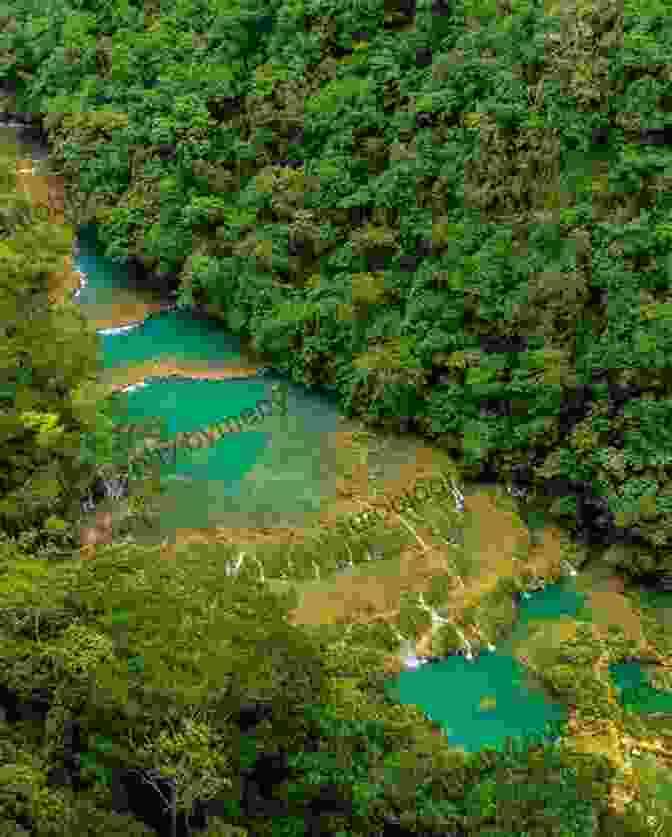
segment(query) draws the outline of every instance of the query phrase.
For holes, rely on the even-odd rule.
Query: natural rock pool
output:
[[[239,339],[226,333],[217,319],[183,310],[157,310],[146,291],[140,301],[150,306],[150,314],[142,321],[123,327],[110,326],[109,322],[121,322],[131,314],[139,301],[123,267],[106,257],[92,225],[78,231],[75,266],[85,274],[86,284],[77,298],[85,314],[95,322],[108,324],[100,333],[103,351],[104,380],[127,383],[130,418],[162,417],[171,436],[201,429],[238,415],[263,400],[271,400],[272,385],[286,382],[276,374],[257,375],[250,359],[244,356]],[[174,462],[160,469],[166,478],[166,492],[161,498],[155,538],[172,536],[177,529],[223,526],[266,526],[299,524],[305,515],[316,512],[325,496],[334,497],[334,487],[327,467],[329,453],[323,443],[325,434],[338,430],[339,412],[335,397],[289,384],[285,415],[267,415],[257,428],[228,434],[205,449],[179,448]]]
[[[287,413],[267,416],[259,427],[228,435],[205,448],[179,451],[174,462],[161,466],[166,482],[156,529],[147,536],[150,540],[172,538],[179,530],[307,526],[339,495],[336,452],[332,438],[346,427],[339,414],[336,396],[289,384],[276,374],[261,374],[238,340],[214,317],[169,309],[171,302],[129,277],[128,268],[106,257],[93,225],[79,229],[74,264],[87,277],[77,301],[101,337],[103,378],[117,389],[127,388],[130,417],[161,416],[170,435],[206,428],[270,398],[273,384],[288,384]],[[551,698],[514,654],[541,625],[558,626],[565,617],[575,617],[587,604],[576,579],[566,579],[520,602],[517,621],[509,637],[492,652],[485,651],[473,663],[458,655],[402,673],[390,683],[391,692],[402,702],[416,704],[442,727],[450,744],[472,752],[486,745],[501,747],[507,736],[542,734],[547,724],[567,717],[566,707]],[[464,533],[483,571],[498,571],[509,542],[518,536],[513,514],[509,523],[487,503],[485,493],[473,486],[467,504],[473,514]],[[419,446],[402,439],[368,461],[386,478],[402,474],[411,457],[420,461]],[[644,671],[637,663],[625,663],[611,671],[618,686],[638,686],[641,699]],[[355,582],[382,590],[386,582],[367,568],[339,581],[324,579],[324,583],[344,585],[345,598]],[[651,688],[652,712],[672,712],[669,696]],[[302,614],[309,622],[317,617],[308,588]],[[555,550],[553,528],[547,526],[541,552]],[[44,158],[44,148],[22,142],[24,155]],[[314,600],[319,603],[319,595],[332,606],[334,591],[316,590]],[[488,553],[497,553],[497,560],[488,561]]]
[[[531,625],[539,620],[550,621],[563,616],[577,616],[584,606],[585,598],[577,589],[573,579],[566,579],[520,601],[518,605],[518,619],[509,637],[498,645],[494,652],[485,651],[470,662],[462,655],[451,656],[441,661],[425,665],[415,671],[403,671],[396,680],[390,682],[390,695],[404,703],[415,703],[433,720],[440,725],[449,743],[468,752],[474,752],[486,746],[501,749],[507,737],[544,735],[548,723],[567,719],[566,708],[547,693],[530,675],[528,671],[513,655],[516,646],[528,636]]]

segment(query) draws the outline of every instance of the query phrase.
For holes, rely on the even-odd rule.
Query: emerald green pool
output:
[[[261,424],[240,433],[226,435],[206,449],[177,451],[175,461],[160,466],[167,490],[161,499],[159,519],[150,539],[168,537],[181,528],[211,528],[215,526],[261,526],[306,525],[319,511],[322,503],[336,497],[334,447],[325,443],[326,435],[342,428],[336,396],[289,384],[286,415],[268,415]],[[472,752],[487,746],[502,748],[507,737],[544,735],[549,724],[566,719],[566,707],[550,697],[511,654],[513,644],[525,638],[533,622],[580,615],[585,599],[575,588],[573,579],[546,588],[520,603],[519,618],[508,639],[493,652],[483,652],[473,663],[457,656],[401,674],[388,685],[390,694],[403,703],[416,705],[441,726],[450,744]],[[219,321],[173,309],[151,316],[133,328],[101,333],[102,365],[107,371],[165,357],[191,362],[247,366],[238,338],[224,331]],[[168,435],[201,429],[255,407],[258,401],[271,398],[271,385],[287,382],[274,374],[227,380],[198,380],[186,378],[154,378],[126,393],[130,418],[164,417]],[[93,317],[147,296],[148,292],[129,279],[127,266],[106,257],[93,225],[78,230],[76,266],[86,274],[88,284],[77,296],[86,313]],[[672,695],[652,689],[640,664],[628,663],[613,667],[612,677],[637,712],[672,712]],[[37,143],[23,144],[28,157],[47,156]]]
[[[440,725],[450,745],[472,753],[486,746],[502,750],[507,737],[544,736],[549,725],[567,719],[567,710],[563,704],[551,698],[529,675],[525,668],[509,653],[513,645],[525,637],[531,623],[541,619],[553,620],[561,616],[577,617],[584,607],[585,596],[577,591],[575,579],[566,579],[522,600],[518,610],[519,617],[510,636],[499,644],[496,651],[481,653],[472,663],[460,656],[451,656],[440,662],[427,664],[417,669],[403,671],[389,685],[389,695],[405,704],[415,704],[431,719]]]
[[[610,666],[610,671],[616,685],[620,691],[620,703],[630,711],[645,715],[657,713],[672,714],[672,692],[666,692],[655,689],[650,685],[649,678],[639,662],[628,662]]]
[[[272,400],[271,387],[279,382],[288,386],[286,415],[272,414],[243,432],[227,434],[209,447],[198,450],[178,449],[173,460],[159,467],[167,489],[160,500],[160,512],[152,539],[170,536],[178,529],[223,526],[296,526],[319,513],[323,500],[335,497],[334,450],[324,442],[326,435],[340,429],[337,396],[289,384],[277,374],[225,380],[178,378],[149,378],[143,385],[131,387],[126,395],[130,419],[157,416],[165,420],[169,438],[178,432],[192,432],[240,415],[244,409],[254,409],[260,400]],[[167,356],[186,363],[194,361],[233,366],[250,364],[243,355],[239,338],[225,333],[219,320],[174,309],[153,315],[128,330],[107,330],[101,335],[103,369],[115,369]],[[137,291],[128,277],[126,267],[107,258],[94,226],[78,231],[75,265],[86,275],[86,284],[77,298],[87,316],[94,316],[105,308],[108,312],[125,295],[137,299]]]
[[[620,703],[630,711],[642,715],[663,714],[672,716],[672,693],[654,688],[650,682],[649,675],[655,670],[655,666],[647,666],[635,661],[610,666],[610,671],[615,684],[620,691]],[[672,629],[672,592],[665,592],[641,586],[637,591],[639,603],[643,611],[653,616],[665,631]]]

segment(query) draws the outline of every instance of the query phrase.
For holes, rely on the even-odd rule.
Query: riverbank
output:
[[[467,500],[467,512],[480,521],[481,540],[469,547],[478,558],[479,567],[478,582],[460,591],[460,606],[455,591],[451,607],[460,610],[470,606],[493,588],[499,578],[510,576],[515,570],[512,555],[523,540],[529,550],[529,534],[515,512],[502,512],[491,493],[472,487]],[[337,484],[337,496],[317,517],[316,524],[323,529],[333,525],[338,517],[353,515],[376,505],[375,495],[380,486],[368,464],[371,457],[361,439],[356,422],[346,422],[343,430],[330,435],[328,442],[345,463]],[[161,358],[120,370],[110,370],[102,376],[112,392],[141,384],[151,377],[183,376],[204,379],[240,378],[255,375],[260,367],[252,364],[218,369],[207,363],[186,365],[171,358]],[[364,580],[360,581],[342,576],[334,582],[343,593],[344,604],[334,618],[350,620],[374,612],[397,614],[390,602],[397,603],[402,586],[396,581]],[[446,465],[446,458],[436,449],[416,440],[409,448],[408,461],[400,464],[394,477],[385,479],[384,492],[388,501],[417,483],[432,477]],[[29,159],[21,158],[17,166],[20,185],[35,203],[46,207],[54,223],[65,223],[65,183],[62,177],[38,173]],[[446,546],[424,550],[419,545],[401,558],[404,567],[399,578],[413,590],[425,590],[432,573],[444,571],[451,554]],[[234,529],[227,532],[220,527],[217,531],[183,530],[174,544],[205,540],[210,542],[240,538],[245,542],[269,539],[285,543],[306,537],[306,529],[291,527],[274,532]],[[548,578],[561,559],[561,531],[553,525],[545,528],[539,545],[530,550],[534,574]],[[329,620],[334,597],[306,590],[303,603],[297,610],[295,617],[310,622],[319,613],[322,620]],[[51,280],[58,299],[66,299],[78,287],[80,280],[69,258],[63,272]],[[128,315],[134,324],[168,303],[165,298],[152,303],[138,302],[139,307],[122,312],[123,316],[106,321],[106,328],[123,326]],[[431,636],[427,634],[418,641],[417,652],[422,655],[431,653]],[[425,544],[431,544],[431,533],[418,528],[418,538]],[[174,545],[166,545],[165,557],[175,557]],[[451,461],[447,466],[453,468],[459,480],[458,470]]]
[[[317,581],[291,585],[299,590],[299,602],[290,617],[293,624],[305,626],[382,620],[395,624],[400,611],[399,602],[403,593],[427,593],[433,578],[453,572],[451,548],[435,540],[430,528],[411,521],[416,538],[396,559],[393,573],[372,565]],[[519,550],[527,551],[525,569],[549,582],[557,579],[563,555],[561,529],[547,526],[534,545],[511,500],[508,506],[500,491],[465,487],[465,512],[472,524],[465,536],[476,566],[475,574],[453,588],[443,608],[456,621],[468,609],[479,604],[502,579],[516,579],[521,573]],[[416,442],[408,462],[401,464],[394,478],[375,479],[369,453],[357,430],[345,429],[331,436],[330,442],[349,463],[339,481],[338,498],[320,513],[318,526],[329,526],[342,514],[356,514],[376,504],[376,490],[383,489],[387,499],[408,492],[409,487],[433,476],[442,454],[427,444]],[[161,546],[160,557],[179,561],[182,550],[195,543],[235,545],[240,551],[265,543],[291,544],[307,537],[305,527],[290,527],[276,530],[221,527],[209,530],[181,530],[173,543]],[[612,791],[612,807],[626,806],[636,795],[634,780],[627,773],[628,748],[619,737],[619,729],[612,720],[596,726],[570,715],[572,726],[566,741],[573,746],[607,755],[623,771],[624,777]],[[164,358],[109,374],[120,378],[111,386],[118,390],[153,377],[181,376],[211,378],[246,377],[257,372],[257,366],[218,369],[185,366]],[[590,601],[596,621],[634,629],[631,612],[618,597],[622,593],[612,581],[612,590],[596,591]],[[430,656],[433,651],[433,633],[430,629],[420,636],[414,646],[417,656]],[[73,279],[64,274],[54,278],[54,285],[65,301],[73,291]],[[390,655],[385,664],[389,674],[401,671],[400,655]],[[536,659],[525,654],[522,658],[532,673],[536,670]],[[651,748],[665,749],[663,739],[643,742]],[[108,328],[126,324],[117,320],[107,320]],[[20,173],[22,178],[40,177],[25,170]],[[402,519],[390,521],[390,526],[403,526]],[[127,312],[137,323],[137,310]],[[603,667],[595,675],[604,677]],[[95,555],[95,549],[83,554]],[[55,213],[60,202],[55,200]]]
[[[291,618],[307,623],[355,620],[381,613],[392,619],[397,615],[401,591],[425,592],[433,576],[447,571],[451,563],[450,547],[433,541],[431,532],[414,523],[417,541],[400,555],[398,572],[383,579],[375,573],[341,575],[331,580],[326,591],[305,587],[302,602]],[[459,482],[459,471],[446,456],[422,441],[414,440],[409,447],[407,459],[398,464],[394,475],[388,474],[382,486],[369,464],[373,456],[357,422],[345,422],[342,430],[328,436],[327,443],[343,466],[337,480],[336,498],[320,511],[314,524],[321,529],[328,529],[341,517],[347,517],[377,506],[376,494],[382,490],[387,503],[403,495],[409,487],[437,476],[448,467]],[[467,499],[466,514],[480,522],[478,541],[468,546],[479,566],[478,578],[469,582],[458,596],[456,590],[449,604],[456,613],[468,607],[492,590],[500,578],[513,576],[517,571],[513,555],[523,542],[529,548],[529,534],[514,511],[503,511],[490,492],[474,490]],[[185,376],[201,379],[224,379],[250,377],[258,372],[258,366],[244,363],[235,367],[217,368],[207,363],[181,363],[176,358],[160,358],[120,369],[106,370],[101,380],[113,392],[140,385],[153,377]],[[229,531],[220,527],[213,530],[180,530],[173,543],[164,544],[162,555],[167,558],[176,558],[185,544],[197,542],[233,542],[248,544],[271,539],[279,544],[304,540],[308,535],[307,527],[287,527],[274,533],[236,528]],[[19,165],[22,186],[33,200],[55,206],[51,216],[56,223],[64,223],[65,184],[62,178],[44,175],[30,169],[29,162],[22,158]],[[557,572],[561,558],[560,530],[550,526],[533,552],[533,573],[545,578]],[[146,301],[138,301],[138,308],[129,304],[120,317],[106,317],[105,328],[117,328],[137,323],[154,311]],[[64,275],[54,278],[63,296],[72,292],[72,279]],[[418,654],[431,652],[431,637],[425,635],[418,643]],[[167,305],[167,299],[157,300],[154,306]],[[397,520],[390,520],[390,527],[404,525]],[[93,320],[92,325],[98,327],[101,321]],[[334,608],[333,603],[340,600],[341,606]]]
[[[243,365],[218,368],[209,364],[182,363],[175,359],[167,358],[160,358],[119,370],[112,370],[102,376],[102,383],[108,387],[110,392],[122,391],[132,386],[141,385],[151,378],[186,377],[201,380],[224,380],[255,377],[258,373],[260,367]]]
[[[17,185],[28,197],[35,207],[45,209],[49,222],[65,226],[72,232],[72,227],[65,222],[65,195],[62,181],[57,176],[36,173],[35,163],[30,159],[23,158],[17,161]],[[63,269],[49,277],[49,298],[52,304],[64,304],[71,299],[81,285],[82,275],[75,268],[72,253],[63,257]]]

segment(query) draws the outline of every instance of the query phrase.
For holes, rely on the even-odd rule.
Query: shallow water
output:
[[[543,735],[547,723],[566,719],[566,711],[562,704],[552,701],[539,689],[531,685],[524,667],[512,657],[496,652],[484,652],[477,661],[469,662],[460,656],[451,657],[441,662],[423,666],[414,671],[405,671],[400,674],[396,685],[391,688],[390,695],[405,704],[415,704],[432,720],[439,723],[450,745],[472,753],[486,746],[502,748],[506,738],[527,735]]]
[[[525,639],[529,633],[530,625],[539,620],[556,620],[564,616],[575,618],[579,616],[586,604],[586,596],[577,590],[577,582],[572,579],[564,579],[560,583],[549,585],[544,589],[530,594],[530,598],[522,600],[518,608],[519,617],[509,636],[501,645],[501,650],[507,650],[511,649]]]
[[[264,416],[256,428],[225,434],[212,445],[198,449],[175,448],[168,465],[161,465],[161,474],[166,477],[167,491],[161,499],[160,536],[165,535],[177,528],[208,528],[216,526],[281,526],[318,511],[322,499],[335,493],[326,464],[329,453],[323,446],[324,434],[334,430],[338,412],[311,398],[298,387],[289,386],[286,415],[276,413]],[[166,418],[168,438],[216,424],[229,417],[236,419],[244,409],[254,409],[258,402],[272,399],[271,387],[280,379],[270,376],[262,378],[223,380],[153,379],[128,395],[130,419],[157,415]]]
[[[658,667],[633,661],[610,666],[610,670],[614,683],[621,690],[620,702],[630,710],[643,715],[658,713],[672,715],[672,693],[653,688],[649,680]],[[653,589],[649,587],[640,586],[636,588],[639,594],[641,607],[651,615],[668,630],[672,630],[672,593]]]
[[[484,652],[471,663],[461,656],[452,656],[438,663],[427,664],[417,669],[404,671],[389,683],[389,695],[405,704],[414,704],[440,725],[450,745],[472,753],[485,746],[502,749],[507,737],[543,736],[547,724],[563,720],[567,717],[566,706],[552,698],[534,680],[523,665],[511,655],[512,647],[527,636],[531,625],[539,620],[554,620],[561,616],[576,617],[585,605],[585,597],[578,593],[575,579],[566,579],[522,600],[518,608],[519,618],[510,636],[493,652]]]
[[[329,467],[330,456],[323,438],[338,429],[339,411],[336,397],[288,384],[287,415],[267,415],[260,424],[224,436],[210,446],[199,450],[177,449],[173,461],[159,466],[167,488],[160,501],[155,539],[171,535],[178,529],[223,526],[278,526],[295,524],[319,511],[323,500],[334,497],[335,489]],[[217,319],[184,311],[176,310],[155,313],[131,329],[101,334],[103,370],[110,372],[156,360],[213,371],[250,366],[250,360],[244,356],[240,339],[225,332]],[[287,382],[273,375],[218,380],[177,377],[150,378],[126,393],[130,419],[157,416],[165,419],[168,435],[202,429],[255,408],[260,400],[271,399],[271,386]],[[108,259],[93,227],[87,227],[78,232],[75,265],[86,274],[87,283],[77,300],[93,321],[127,319],[135,299],[156,304],[158,298],[147,292],[140,294],[125,274],[126,267]]]
[[[341,428],[336,396],[290,385],[287,416],[268,416],[260,427],[224,436],[209,448],[177,451],[175,461],[161,466],[167,490],[161,500],[159,522],[151,540],[169,536],[179,529],[211,528],[216,526],[265,527],[311,524],[324,502],[336,497],[334,449],[325,442],[328,435]],[[520,604],[520,617],[507,641],[472,664],[459,656],[403,673],[389,686],[402,702],[417,704],[442,726],[450,743],[471,752],[485,745],[501,747],[508,736],[543,733],[546,723],[565,718],[566,708],[549,698],[510,653],[515,643],[524,640],[533,622],[577,615],[585,605],[583,597],[569,584],[551,586]],[[75,266],[86,274],[87,282],[77,299],[101,335],[103,369],[109,373],[159,360],[168,366],[181,365],[217,372],[226,368],[251,366],[236,336],[225,333],[219,320],[180,311],[162,311],[170,302],[131,278],[128,267],[106,258],[93,225],[78,230]],[[199,429],[239,414],[270,395],[270,386],[282,380],[274,375],[223,380],[155,377],[127,393],[131,417],[162,416],[170,434]],[[637,691],[637,712],[672,712],[672,696],[647,687],[645,672],[636,664],[625,664],[612,672],[618,684]],[[414,440],[405,438],[387,443],[371,456],[372,479],[387,480],[412,456]],[[480,556],[490,536],[496,536],[491,546],[501,552],[501,536],[517,537],[513,527],[508,525],[505,532],[492,532],[479,507]],[[44,161],[43,170],[49,170],[48,148],[20,131],[20,145],[25,156]],[[662,604],[660,617],[672,626],[672,607]],[[137,324],[125,330],[110,329],[110,325]],[[6,136],[16,139],[15,129],[1,129]]]
[[[628,662],[610,666],[610,670],[614,683],[620,691],[620,703],[631,711],[644,715],[659,713],[672,714],[672,693],[659,690],[654,688],[650,685],[649,678],[641,663],[635,662]]]

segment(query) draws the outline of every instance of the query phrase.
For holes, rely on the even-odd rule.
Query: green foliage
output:
[[[31,207],[19,201],[22,214],[13,220],[11,233],[4,237],[1,248],[0,315],[3,325],[3,338],[0,353],[0,371],[5,389],[0,411],[0,527],[14,535],[31,527],[38,530],[49,521],[44,533],[57,541],[63,534],[67,545],[68,528],[64,521],[71,516],[72,504],[95,475],[91,466],[83,467],[78,457],[78,440],[81,435],[96,428],[101,417],[100,396],[92,383],[98,366],[97,338],[89,332],[74,303],[53,307],[49,303],[49,277],[62,269],[62,258],[70,251],[71,235],[67,229],[37,219]],[[16,153],[8,149],[3,156],[1,166],[7,189],[7,207],[14,206]]]
[[[637,530],[644,543],[629,561],[635,573],[664,567],[670,540],[670,329],[669,147],[635,147],[638,127],[655,124],[667,107],[665,66],[670,63],[672,28],[663,3],[564,3],[455,1],[442,17],[430,2],[418,3],[413,15],[382,0],[334,3],[329,0],[171,0],[165,3],[15,0],[2,10],[2,78],[17,85],[16,105],[45,115],[57,162],[70,182],[73,223],[97,221],[110,258],[141,257],[160,272],[181,275],[180,302],[202,299],[219,305],[228,322],[295,380],[335,388],[347,410],[374,423],[409,415],[422,432],[462,454],[468,477],[491,469],[503,476],[534,452],[533,487],[541,491],[549,479],[580,485],[605,498],[618,526]],[[322,781],[341,783],[354,811],[345,833],[367,833],[369,812],[402,811],[409,827],[464,819],[473,834],[593,835],[595,822],[577,782],[527,761],[520,774],[474,775],[468,800],[451,771],[436,768],[442,756],[414,753],[390,789],[370,765],[385,757],[379,733],[354,720],[325,718],[327,739],[358,742],[339,769],[300,750],[304,726],[299,717],[310,696],[341,695],[341,713],[365,706],[354,683],[330,687],[311,641],[282,622],[287,601],[262,594],[252,573],[234,582],[212,563],[204,577],[193,562],[168,570],[135,551],[112,549],[75,575],[48,576],[56,599],[67,578],[80,606],[39,651],[24,637],[2,637],[4,681],[45,684],[88,716],[92,732],[110,736],[116,757],[129,752],[131,726],[158,744],[148,755],[180,773],[188,794],[202,777],[225,779],[229,767],[209,760],[210,747],[243,697],[269,698],[283,707],[270,741],[298,747],[305,769],[293,792],[315,796]],[[5,328],[0,350],[0,525],[10,533],[1,546],[18,563],[1,588],[14,605],[45,607],[45,576],[23,563],[31,525],[43,540],[66,538],[73,508],[99,468],[114,463],[113,415],[92,383],[97,373],[96,343],[73,306],[43,307],[45,280],[72,246],[70,237],[36,218],[18,195],[6,160],[0,166],[0,320]],[[201,726],[184,727],[189,710],[227,678],[238,683]],[[110,659],[107,636],[114,609],[128,612],[127,651]],[[615,116],[612,146],[600,156],[589,136],[607,108]],[[409,602],[402,606],[401,631],[414,636],[428,626],[427,613]],[[391,641],[379,628],[356,638],[374,659]],[[527,337],[520,351],[485,351],[484,337]],[[296,550],[296,579],[310,579],[318,550]],[[343,557],[358,563],[370,541],[364,532],[340,547]],[[576,689],[599,710],[606,696],[585,677]],[[70,833],[108,833],[82,815]],[[574,518],[577,509],[569,495],[553,511]],[[595,654],[584,644],[573,651],[588,667]],[[618,400],[610,393],[628,385],[635,391]],[[292,833],[306,810],[281,826]],[[431,66],[418,66],[421,51],[431,51]],[[168,708],[182,720],[167,731]],[[567,672],[555,671],[557,682],[568,688]],[[522,800],[511,799],[512,788],[526,788]],[[189,762],[187,740],[198,758]]]

